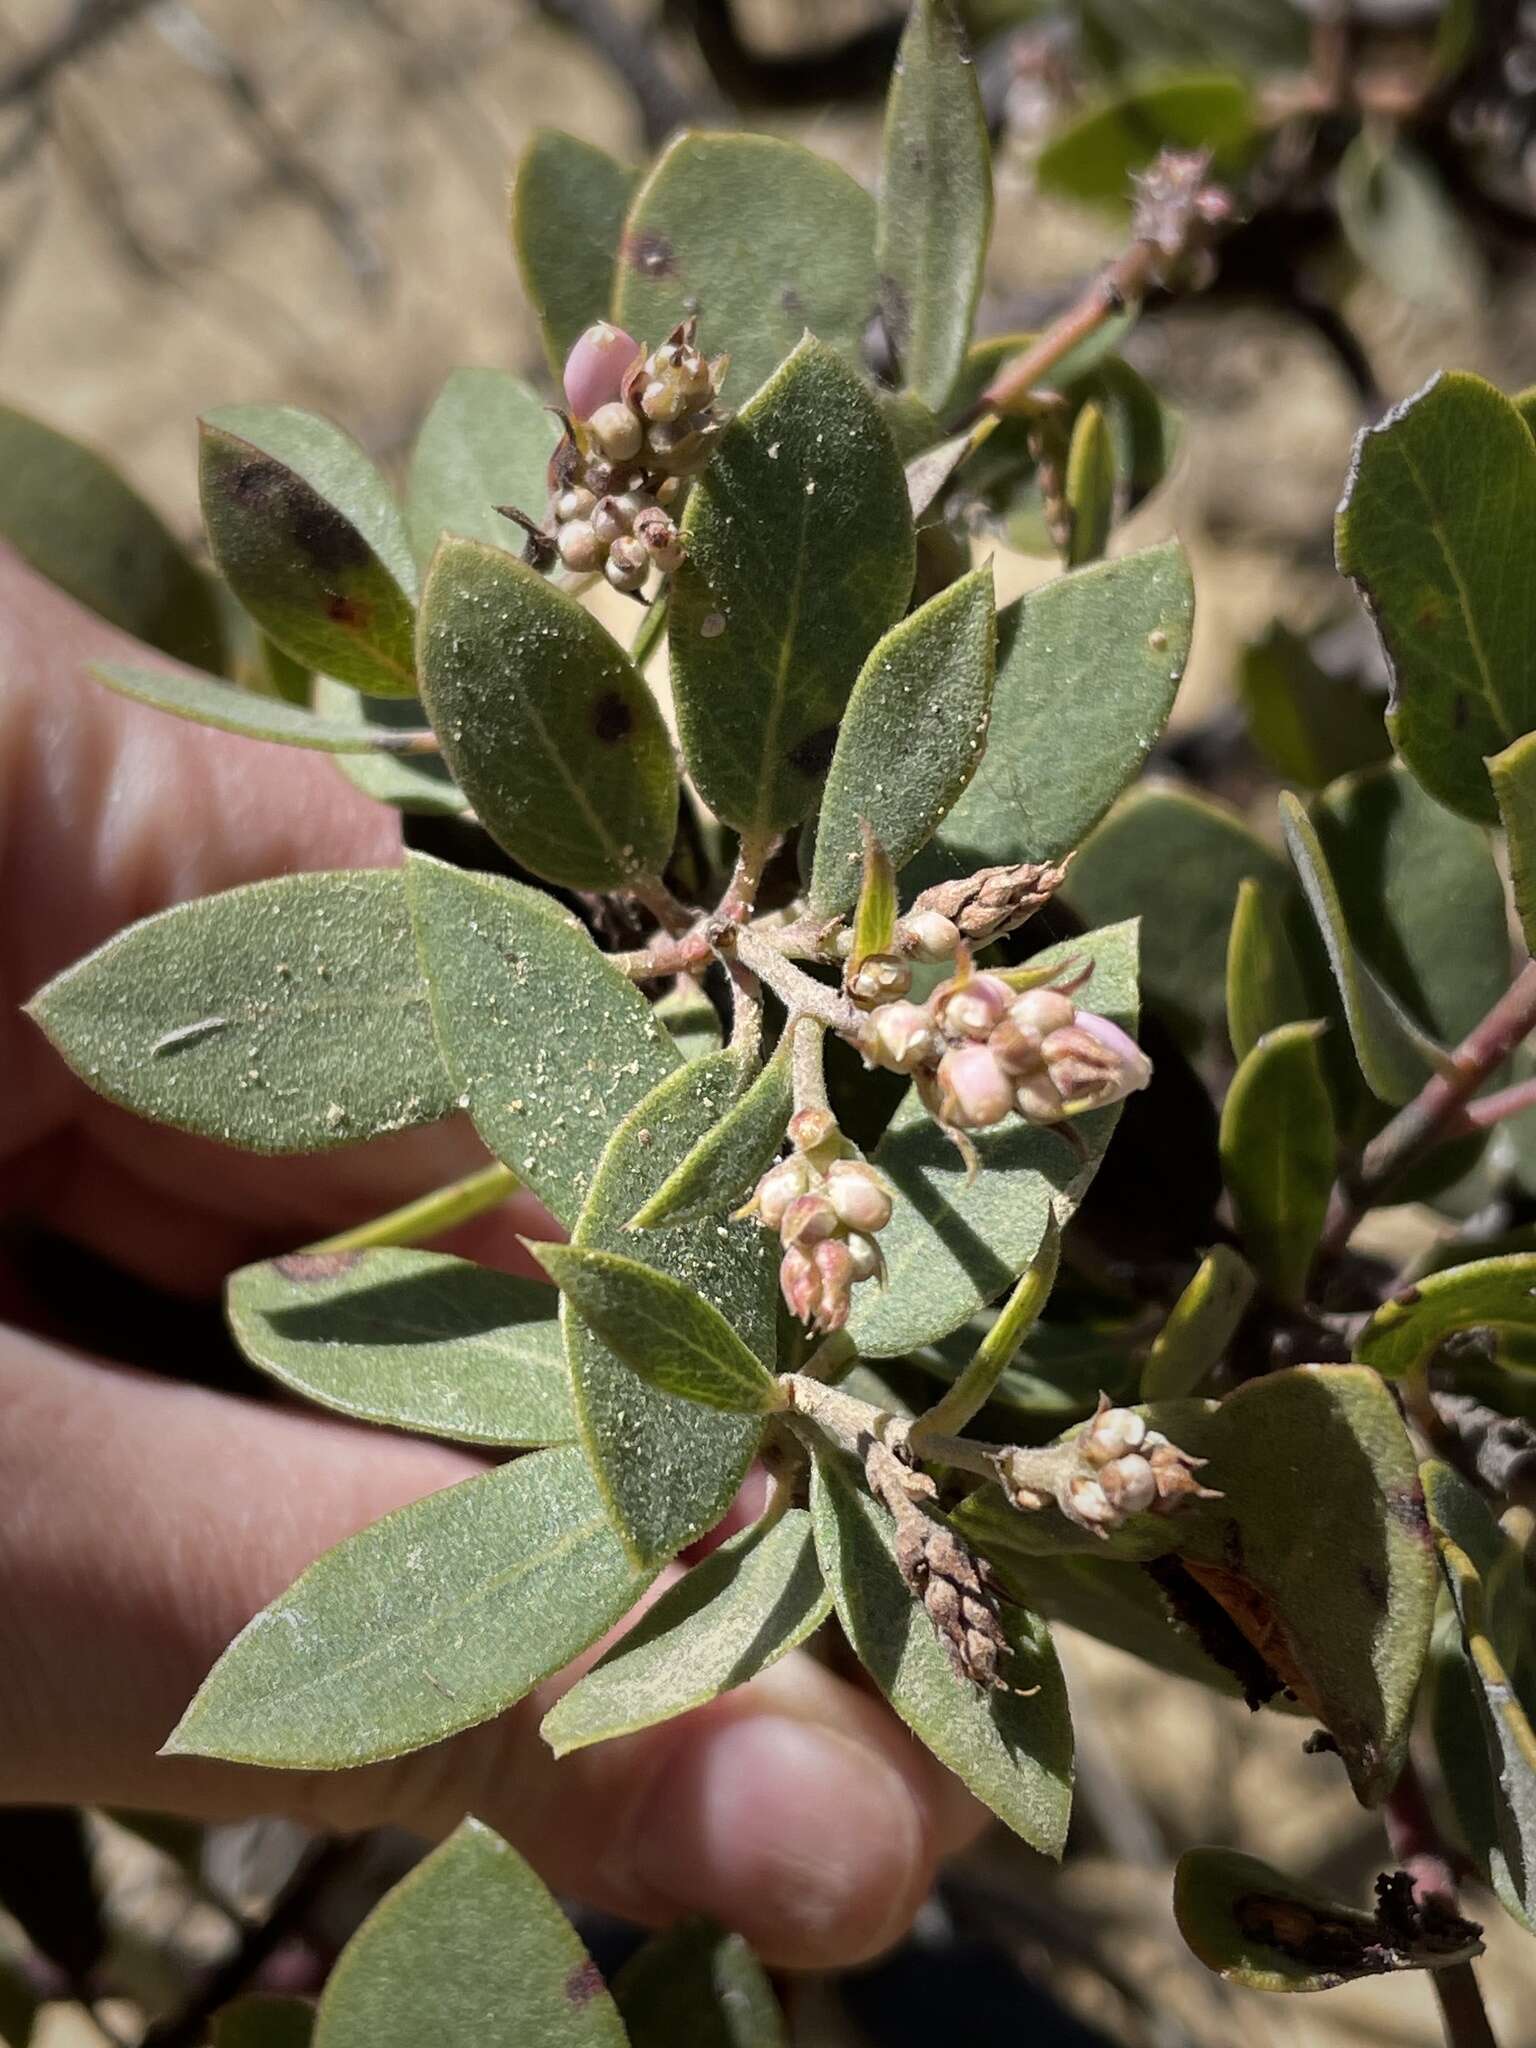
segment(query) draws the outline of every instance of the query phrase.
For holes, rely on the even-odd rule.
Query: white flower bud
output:
[[[860,1283],[879,1276],[884,1262],[879,1248],[874,1239],[860,1232],[851,1231],[846,1240],[854,1283]]]
[[[603,564],[605,550],[589,521],[574,518],[560,528],[557,538],[558,551],[563,565],[574,572],[583,573],[595,570]]]
[[[953,957],[959,941],[958,929],[951,919],[936,911],[917,911],[903,921],[915,957],[926,962],[935,962]]]
[[[1128,1453],[1140,1450],[1147,1440],[1148,1431],[1146,1421],[1132,1410],[1119,1407],[1104,1407],[1096,1415],[1084,1437],[1084,1453],[1093,1463],[1106,1464]]]
[[[888,1003],[907,994],[912,984],[912,970],[907,962],[886,954],[871,954],[860,963],[848,980],[848,991],[856,1003],[873,1006]]]
[[[1064,1115],[1065,1107],[1059,1092],[1047,1073],[1028,1073],[1018,1082],[1015,1094],[1015,1105],[1020,1115],[1032,1123],[1048,1124],[1060,1121]]]
[[[557,499],[555,509],[557,519],[563,522],[575,519],[584,519],[589,516],[596,502],[592,491],[580,486],[576,486],[563,491]]]
[[[1070,1483],[1068,1490],[1068,1512],[1072,1518],[1089,1527],[1102,1527],[1113,1525],[1120,1517],[1098,1480],[1076,1476]]]
[[[996,976],[978,973],[965,980],[948,983],[934,995],[934,1008],[942,1029],[947,1033],[980,1040],[986,1039],[1008,1012],[1013,996],[1006,983]]]
[[[590,524],[599,541],[608,546],[629,532],[629,523],[622,513],[620,500],[611,494],[597,501],[590,516]]]
[[[867,1042],[871,1057],[878,1066],[900,1073],[910,1073],[936,1059],[942,1047],[926,1009],[909,1001],[896,1001],[875,1009],[869,1020]]]
[[[1104,1467],[1099,1475],[1099,1485],[1110,1505],[1122,1516],[1145,1512],[1153,1506],[1159,1496],[1153,1468],[1147,1459],[1135,1454],[1127,1454]]]
[[[755,1196],[758,1217],[765,1228],[777,1231],[791,1202],[808,1191],[811,1173],[803,1158],[796,1156],[777,1163],[768,1169],[758,1183]]]
[[[643,425],[624,403],[614,400],[599,407],[590,417],[587,423],[589,432],[596,447],[610,462],[626,462],[638,455],[643,439]]]
[[[1022,992],[1013,1000],[1010,1015],[1022,1029],[1032,1030],[1042,1037],[1072,1024],[1075,1013],[1070,999],[1058,991],[1043,986]]]
[[[646,383],[640,397],[640,407],[647,420],[659,423],[670,423],[680,418],[690,408],[690,396],[679,379],[672,373],[659,378],[654,377]]]
[[[649,556],[641,543],[629,535],[621,535],[611,546],[605,568],[606,578],[615,589],[626,593],[638,589],[645,581],[650,565]]]
[[[984,1045],[967,1045],[949,1050],[939,1062],[938,1075],[944,1121],[964,1129],[986,1128],[1001,1122],[1014,1108],[1014,1084]]]
[[[864,1233],[877,1233],[889,1223],[892,1212],[891,1196],[881,1178],[864,1163],[852,1159],[832,1163],[828,1170],[826,1192],[843,1226]]]

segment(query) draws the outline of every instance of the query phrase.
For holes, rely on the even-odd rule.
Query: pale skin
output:
[[[862,1960],[900,1936],[926,1892],[937,1860],[976,1831],[972,1802],[868,1692],[797,1652],[751,1685],[679,1721],[553,1762],[536,1729],[565,1675],[494,1723],[411,1758],[344,1774],[283,1774],[156,1755],[192,1691],[232,1635],[324,1549],[385,1512],[477,1470],[472,1454],[342,1423],[297,1408],[244,1402],[71,1353],[24,1329],[26,1289],[0,1265],[0,1802],[105,1802],[219,1819],[275,1811],[342,1831],[390,1821],[436,1837],[472,1811],[513,1839],[556,1888],[651,1924],[702,1910],[747,1934],[771,1963],[818,1967]],[[256,1159],[152,1126],[96,1098],[68,1072],[18,1006],[47,978],[136,918],[174,902],[281,872],[390,864],[401,857],[397,819],[350,788],[323,757],[206,731],[112,696],[80,674],[86,660],[149,657],[0,551],[0,1200],[161,1286],[206,1296],[241,1261],[324,1235],[474,1168],[485,1155],[462,1122],[297,1162]],[[519,1264],[516,1234],[551,1228],[526,1200],[462,1229],[450,1247],[491,1263]]]

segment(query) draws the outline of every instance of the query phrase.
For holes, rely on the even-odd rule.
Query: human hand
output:
[[[0,1801],[97,1802],[220,1818],[280,1811],[332,1830],[392,1822],[435,1836],[472,1811],[517,1843],[555,1887],[647,1923],[702,1909],[748,1936],[770,1962],[815,1966],[857,1961],[900,1935],[927,1889],[936,1857],[974,1831],[976,1808],[868,1693],[796,1652],[751,1684],[676,1722],[554,1761],[536,1731],[566,1674],[493,1723],[412,1757],[347,1773],[292,1775],[155,1755],[197,1684],[232,1635],[324,1549],[386,1512],[478,1469],[472,1454],[116,1369],[0,1326]],[[463,1120],[299,1162],[253,1158],[144,1123],[83,1089],[18,1009],[45,979],[134,919],[173,902],[293,869],[392,864],[401,855],[398,821],[345,784],[325,759],[187,725],[111,695],[81,674],[88,659],[143,659],[145,653],[0,551],[0,1159],[3,1200],[161,1286],[207,1295],[229,1268],[282,1244],[315,1238],[470,1170],[486,1156]],[[528,1198],[517,1198],[448,1242],[487,1263],[518,1264],[517,1234],[550,1227]]]

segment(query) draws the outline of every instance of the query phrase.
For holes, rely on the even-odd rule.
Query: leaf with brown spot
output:
[[[416,573],[405,525],[388,489],[362,449],[335,424],[293,407],[225,407],[206,416],[201,431],[200,486],[205,527],[215,563],[245,608],[276,644],[304,666],[381,697],[412,695],[416,688],[413,640]]]

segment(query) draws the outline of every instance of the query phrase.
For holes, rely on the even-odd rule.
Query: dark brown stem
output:
[[[1450,1055],[1444,1070],[1431,1078],[1416,1097],[1398,1113],[1366,1148],[1357,1169],[1336,1184],[1319,1247],[1319,1258],[1332,1259],[1343,1250],[1362,1214],[1408,1169],[1445,1140],[1466,1131],[1469,1101],[1477,1089],[1536,1027],[1536,962],[1528,962],[1504,996]]]
[[[1454,1915],[1459,1909],[1457,1878],[1442,1843],[1416,1765],[1407,1761],[1382,1811],[1392,1855],[1413,1881],[1415,1901],[1422,1906],[1435,1905]],[[1440,2009],[1446,2048],[1498,2048],[1471,1962],[1463,1962],[1429,1972]]]

